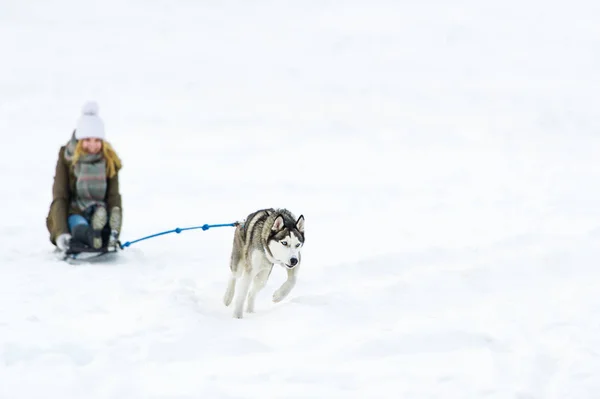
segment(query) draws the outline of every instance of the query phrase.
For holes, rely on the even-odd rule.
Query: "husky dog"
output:
[[[231,274],[223,300],[226,306],[230,306],[235,294],[237,281],[239,280],[237,296],[234,305],[233,317],[242,319],[245,305],[248,313],[254,312],[254,306],[256,295],[265,286],[273,268],[274,264],[279,264],[287,270],[287,280],[273,293],[273,301],[278,302],[284,299],[290,292],[295,285],[297,272],[301,262],[301,250],[304,243],[304,218],[302,214],[297,220],[292,213],[285,209],[269,209],[259,210],[247,216],[245,220],[237,225],[235,230],[230,263]]]

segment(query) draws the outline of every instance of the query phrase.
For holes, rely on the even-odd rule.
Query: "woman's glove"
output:
[[[71,239],[71,235],[67,233],[66,233],[59,235],[56,240],[56,242],[57,246],[60,250],[65,251],[69,248],[70,241]]]

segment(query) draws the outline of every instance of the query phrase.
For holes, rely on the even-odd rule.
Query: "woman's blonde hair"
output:
[[[122,166],[121,160],[112,146],[109,142],[103,140],[102,145],[102,150],[103,156],[106,162],[106,174],[108,178],[112,178],[118,171]],[[85,150],[83,149],[82,140],[79,140],[76,145],[74,153],[72,160],[72,164],[75,165],[81,156],[86,154]]]

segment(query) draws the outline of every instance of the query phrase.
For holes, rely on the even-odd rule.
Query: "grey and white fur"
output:
[[[270,208],[256,211],[248,215],[244,221],[238,224],[235,230],[230,262],[230,269],[231,273],[223,300],[226,306],[230,305],[237,291],[234,304],[233,317],[238,318],[243,318],[245,304],[247,313],[254,313],[256,295],[266,285],[274,264],[279,264],[287,270],[287,280],[273,293],[273,302],[279,302],[287,296],[296,284],[296,278],[301,262],[301,252],[304,242],[304,216],[300,215],[297,219],[288,209],[276,209]]]

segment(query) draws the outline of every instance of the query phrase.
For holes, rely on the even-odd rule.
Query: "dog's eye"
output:
[[[297,243],[295,247],[297,248],[300,247],[301,244],[299,243]]]
[[[287,241],[281,241],[281,244],[284,246],[288,246],[288,245]]]

